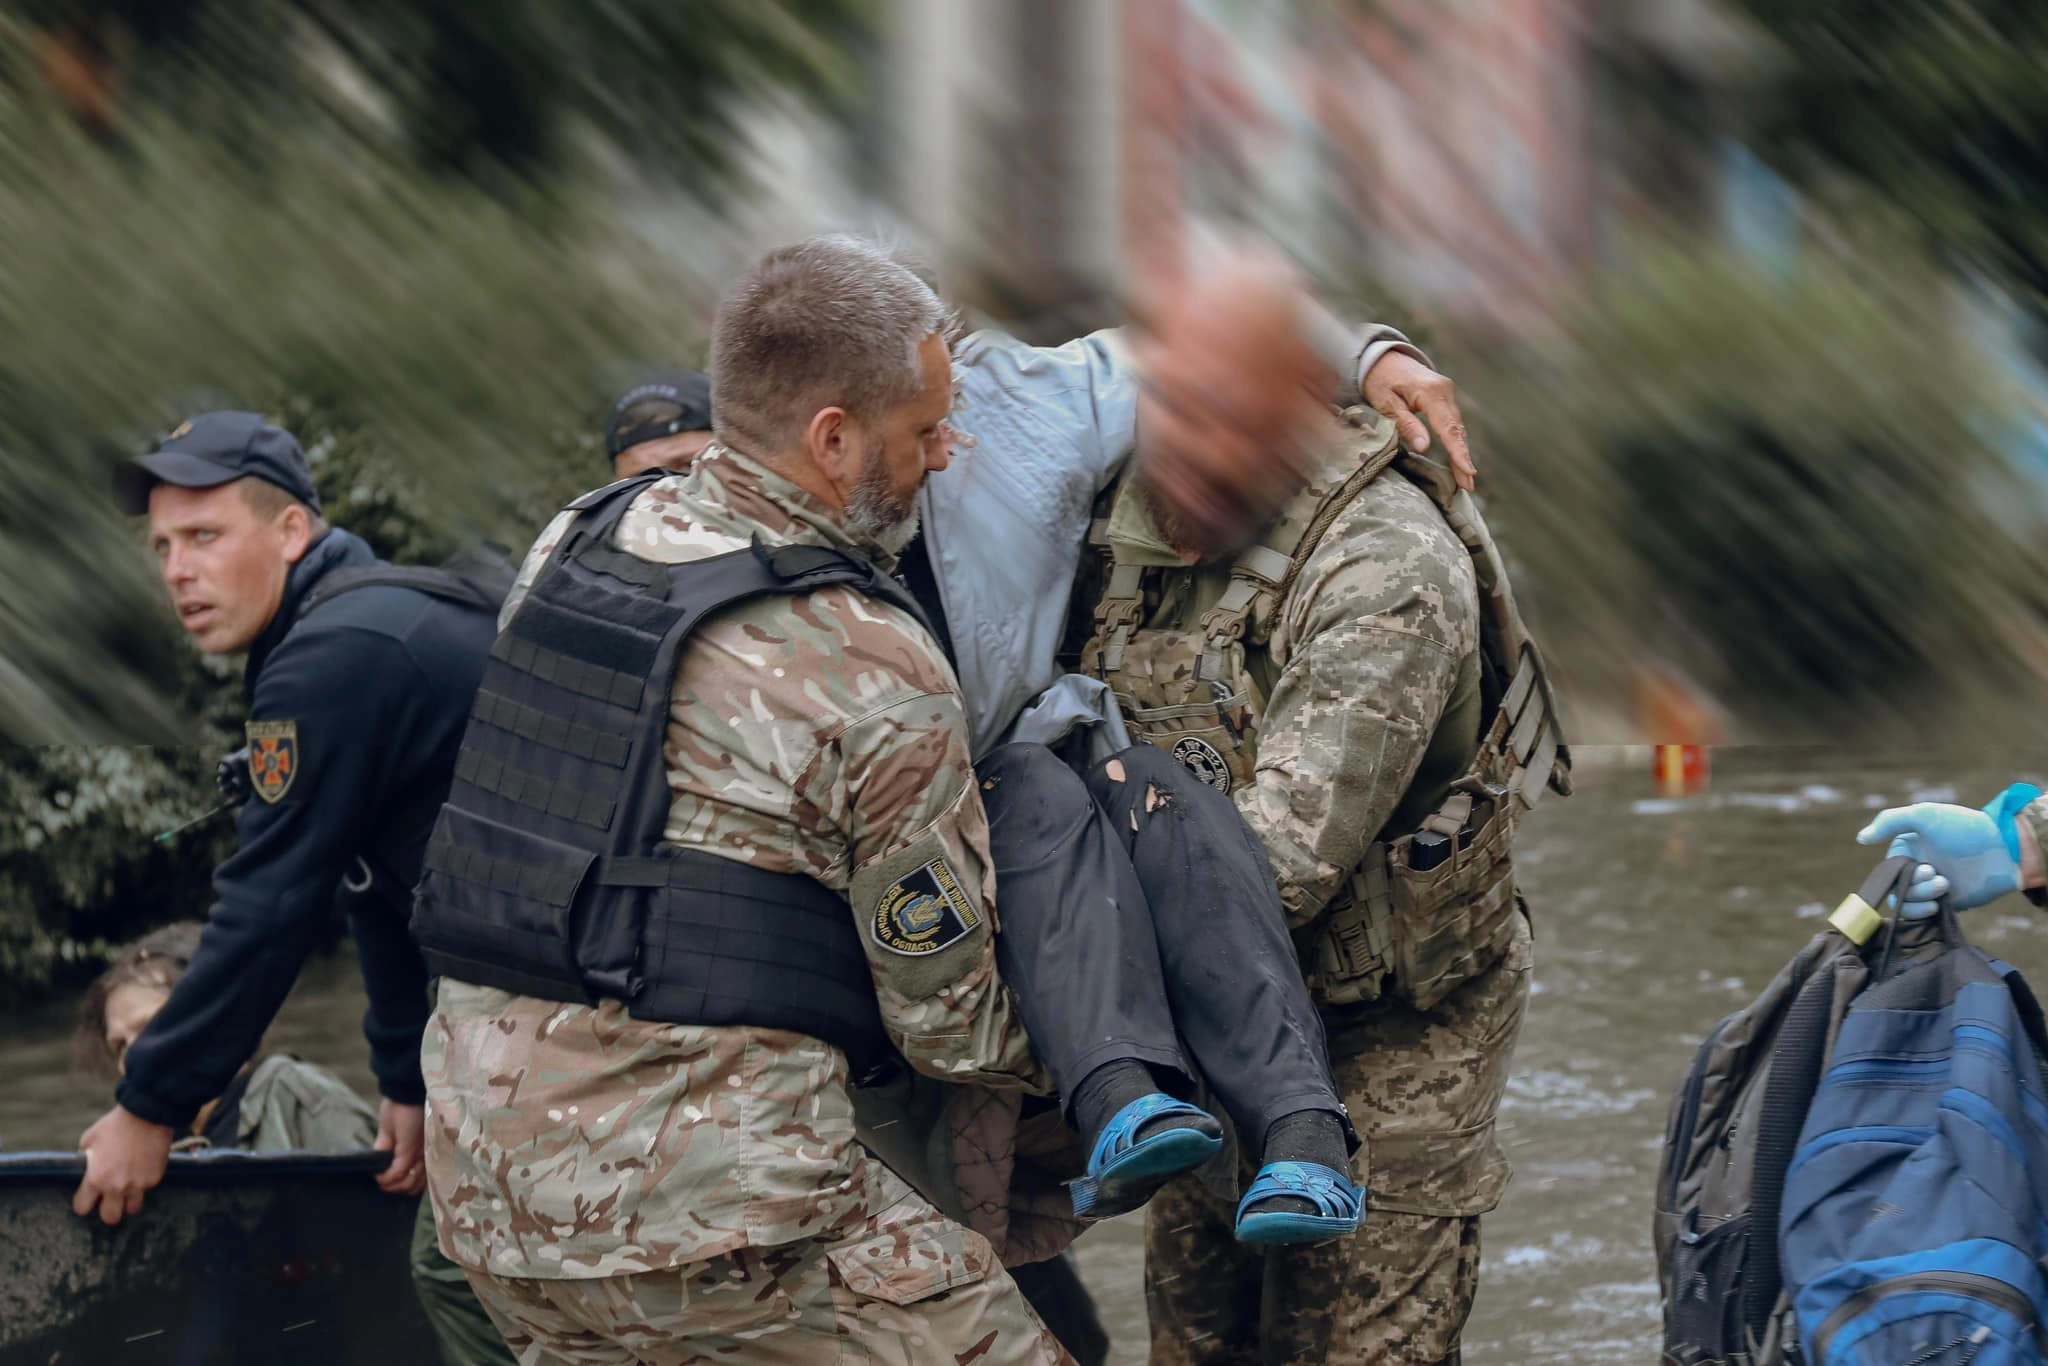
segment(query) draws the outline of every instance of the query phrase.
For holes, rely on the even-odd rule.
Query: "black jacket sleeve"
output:
[[[360,895],[344,890],[338,900],[347,917],[369,1002],[362,1022],[380,1095],[402,1104],[422,1105],[425,1097],[419,1050],[430,1011],[427,968],[408,928],[411,888],[386,886],[380,881]],[[380,868],[376,875],[380,880],[391,875]]]
[[[423,690],[420,671],[402,644],[385,634],[353,629],[292,633],[265,663],[252,700],[251,720],[295,723],[297,748],[290,785],[275,802],[255,796],[240,813],[237,850],[215,873],[216,899],[193,961],[161,1012],[130,1048],[116,1099],[138,1117],[181,1130],[255,1052],[315,941],[338,887],[394,785],[394,771],[416,743]],[[409,1069],[393,1079],[397,1099],[418,1102],[417,1030]],[[373,1001],[385,992],[381,984],[372,988]]]

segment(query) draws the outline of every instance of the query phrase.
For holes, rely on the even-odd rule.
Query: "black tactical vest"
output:
[[[702,620],[745,599],[846,585],[924,618],[899,584],[857,555],[819,546],[753,547],[686,564],[662,566],[612,548],[613,531],[633,499],[662,472],[597,490],[572,506],[580,513],[493,647],[458,760],[455,780],[430,842],[411,927],[432,971],[449,978],[564,1002],[622,1001],[634,1018],[665,1023],[786,1029],[819,1038],[847,1053],[856,1080],[870,1077],[892,1061],[867,961],[845,898],[805,876],[767,872],[725,857],[662,843],[671,803],[663,748],[679,651]]]

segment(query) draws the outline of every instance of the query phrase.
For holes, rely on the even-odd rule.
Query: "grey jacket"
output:
[[[1100,682],[1075,675],[1061,677],[1055,661],[1096,497],[1113,480],[1134,444],[1139,383],[1118,332],[1106,329],[1056,348],[1033,348],[996,331],[976,331],[956,348],[954,424],[977,443],[957,452],[951,466],[926,480],[920,508],[926,542],[953,639],[975,757],[1012,738],[1048,742],[1080,723],[1105,721],[1104,748],[1126,748],[1122,725]],[[1372,365],[1392,349],[1421,355],[1391,327],[1371,326],[1318,339],[1334,363],[1359,388]]]

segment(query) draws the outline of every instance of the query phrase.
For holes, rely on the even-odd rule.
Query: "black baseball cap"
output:
[[[317,513],[322,509],[308,462],[294,436],[248,412],[221,411],[198,414],[179,424],[152,454],[125,462],[115,471],[115,493],[123,508],[132,515],[147,513],[150,492],[159,482],[187,488],[211,488],[250,476],[270,482]]]
[[[649,376],[623,393],[614,401],[607,419],[605,436],[607,455],[613,458],[634,446],[684,432],[712,430],[711,387],[709,376],[699,371],[663,371]]]

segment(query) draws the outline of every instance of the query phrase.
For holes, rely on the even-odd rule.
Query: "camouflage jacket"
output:
[[[1404,473],[1423,469],[1411,456],[1369,484],[1340,511],[1247,651],[1246,663],[1267,702],[1255,722],[1255,773],[1231,794],[1270,858],[1292,927],[1307,926],[1343,888],[1368,848],[1399,812],[1427,815],[1469,763],[1478,744],[1480,618],[1471,559],[1431,498]],[[1141,487],[1126,477],[1113,495],[1107,527],[1109,546],[1118,562],[1167,568],[1165,589],[1149,600],[1145,629],[1194,630],[1230,581],[1228,561],[1188,567],[1160,533]],[[1347,447],[1335,454],[1302,499],[1314,500],[1356,468],[1357,456]],[[1076,607],[1096,602],[1100,583],[1084,581]]]
[[[993,958],[995,910],[986,821],[972,774],[958,686],[935,640],[907,614],[841,587],[736,606],[705,623],[686,644],[673,689],[667,757],[674,799],[665,839],[777,872],[806,875],[847,896],[868,952],[885,1027],[911,1064],[929,1075],[999,1087],[1044,1089],[1045,1080]],[[788,1032],[643,1023],[612,1001],[592,1009],[444,981],[422,1055],[429,1084],[428,1169],[444,1250],[460,1264],[510,1277],[595,1278],[690,1264],[742,1247],[787,1244],[867,1213],[877,1172],[856,1143],[845,1056],[821,1041]],[[714,446],[687,473],[651,485],[620,521],[615,544],[652,562],[681,563],[764,542],[853,545],[838,518],[794,485],[740,454]],[[889,945],[877,909],[921,875],[956,889],[964,909],[936,951],[909,953]],[[508,621],[570,521],[559,516],[531,551],[505,612]]]

